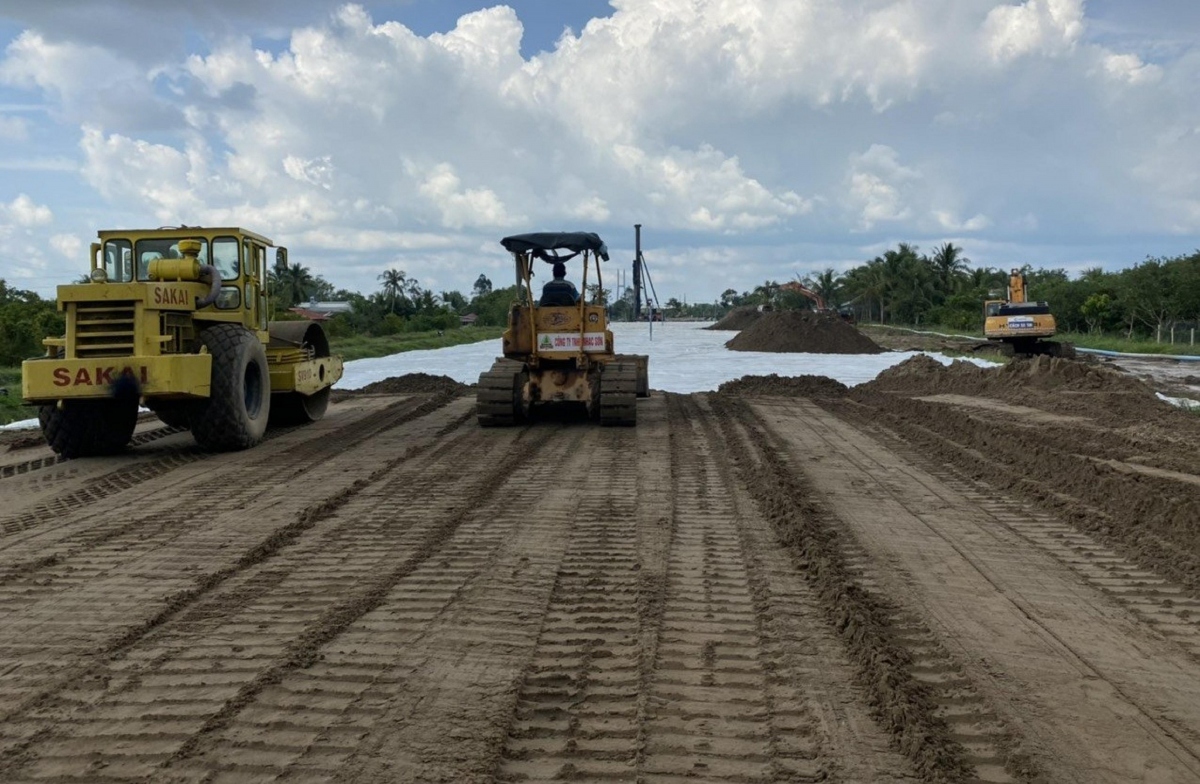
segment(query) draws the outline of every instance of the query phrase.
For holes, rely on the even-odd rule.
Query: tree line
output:
[[[927,255],[914,244],[903,243],[843,273],[829,268],[801,278],[805,286],[820,295],[828,306],[849,308],[861,321],[979,331],[984,300],[1004,297],[1010,271],[991,267],[973,267],[961,247],[946,242]],[[1073,279],[1062,269],[1037,269],[1024,264],[1031,299],[1049,302],[1061,330],[1142,339],[1170,340],[1173,329],[1196,327],[1200,321],[1200,250],[1188,256],[1148,258],[1130,267],[1110,272],[1093,267]],[[378,275],[379,289],[367,294],[337,288],[302,264],[296,263],[271,274],[270,290],[277,319],[290,317],[289,309],[317,301],[346,301],[351,308],[325,322],[332,336],[379,335],[458,328],[464,315],[474,314],[478,325],[505,325],[510,305],[517,297],[517,287],[495,288],[485,274],[479,274],[470,293],[428,290],[402,269],[391,268]],[[43,352],[41,338],[64,333],[64,321],[53,300],[42,300],[36,293],[12,287],[0,278],[0,365],[10,366]],[[733,308],[745,306],[812,307],[808,299],[770,279],[748,291],[725,290],[715,302],[685,304],[672,297],[664,306],[669,318],[718,319]],[[633,318],[632,289],[615,298],[593,285],[588,296],[608,305],[613,320]]]
[[[961,247],[946,242],[929,254],[923,254],[915,244],[903,243],[843,273],[829,268],[803,277],[800,281],[833,308],[849,308],[859,320],[896,325],[942,327],[958,330],[981,330],[985,300],[1006,298],[1010,270],[983,266],[974,267]],[[1048,302],[1061,331],[1168,341],[1172,331],[1200,326],[1200,250],[1186,256],[1149,258],[1116,272],[1091,267],[1072,279],[1064,269],[1040,269],[1028,264],[1015,266],[1026,274],[1029,299]],[[769,280],[749,291],[725,290],[715,304],[723,311],[739,306],[812,307],[803,295],[781,288],[781,282]],[[667,303],[668,316],[708,316],[711,306],[684,305],[673,299]]]

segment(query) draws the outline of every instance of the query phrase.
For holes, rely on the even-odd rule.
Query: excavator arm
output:
[[[827,311],[828,307],[822,297],[814,291],[795,281],[791,281],[779,285],[779,291],[788,291],[798,293],[804,296],[813,302],[817,311],[822,312]]]

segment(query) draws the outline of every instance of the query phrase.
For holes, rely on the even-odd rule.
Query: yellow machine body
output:
[[[90,282],[58,286],[57,303],[65,317],[66,335],[44,338],[45,356],[22,363],[22,396],[29,404],[61,408],[69,402],[82,412],[88,401],[104,402],[116,394],[119,378],[135,390],[141,402],[158,412],[175,410],[216,395],[214,360],[203,334],[221,324],[226,343],[259,344],[257,362],[266,364],[261,392],[298,410],[311,421],[323,414],[328,390],[342,375],[342,359],[330,355],[323,330],[314,322],[270,322],[268,254],[274,250],[276,266],[286,265],[286,252],[262,235],[237,227],[182,227],[150,230],[101,231],[91,247]],[[319,400],[294,402],[293,398],[315,397]],[[71,445],[87,444],[82,435]]]
[[[560,251],[572,251],[570,258],[581,255],[583,263],[583,291],[588,293],[590,276],[594,274],[595,290],[601,290],[601,260],[607,260],[607,250],[597,236],[578,234],[540,234],[513,236],[502,241],[514,256],[519,297],[510,310],[507,328],[502,337],[503,358],[480,378],[478,400],[479,421],[486,426],[508,425],[522,420],[537,406],[563,403],[582,404],[592,416],[604,424],[629,425],[636,424],[636,397],[648,397],[648,357],[616,354],[604,304],[581,297],[573,304],[543,304],[535,294],[534,273],[536,261],[555,262]]]
[[[1029,301],[1026,277],[1021,269],[1013,269],[1010,273],[1006,300],[989,300],[984,303],[984,335],[990,342],[1002,344],[1005,354],[1035,355],[1040,354],[1069,357],[1074,355],[1074,348],[1071,344],[1049,341],[1057,332],[1056,321],[1047,302]]]

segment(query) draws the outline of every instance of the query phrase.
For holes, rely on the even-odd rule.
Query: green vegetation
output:
[[[36,409],[21,404],[21,373],[19,367],[0,367],[0,389],[7,390],[7,395],[0,394],[0,425],[37,417]]]
[[[351,336],[332,339],[331,344],[333,352],[339,354],[347,361],[364,358],[384,356],[408,351],[436,349],[488,340],[498,339],[503,331],[503,327],[469,327],[442,332],[429,332],[407,333],[391,336]]]
[[[496,290],[484,274],[479,275],[469,295],[454,291],[432,292],[400,269],[388,269],[379,275],[380,291],[367,295],[336,288],[297,262],[270,277],[275,318],[304,318],[289,311],[316,300],[348,303],[349,309],[324,322],[336,350],[348,360],[413,350],[439,348],[498,337],[517,294],[516,286]],[[1200,353],[1200,347],[1192,346],[1193,330],[1200,330],[1200,253],[1187,256],[1148,259],[1115,273],[1091,268],[1072,280],[1064,270],[1024,268],[1031,299],[1049,302],[1064,339],[1083,347],[1144,353]],[[1008,270],[973,266],[961,248],[947,242],[926,256],[914,245],[902,243],[842,274],[828,267],[801,280],[830,307],[852,311],[859,322],[981,335],[983,302],[1003,296],[1008,280]],[[19,362],[42,353],[42,338],[64,333],[64,322],[54,303],[0,281],[0,386],[9,389],[8,397],[0,396],[0,423],[33,416],[33,411],[20,405]],[[684,304],[673,298],[664,305],[668,318],[718,319],[734,307],[765,305],[781,308],[812,307],[802,294],[781,288],[780,282],[768,281],[744,293],[728,288],[715,302]],[[596,287],[591,297],[608,305],[613,320],[632,318],[632,290],[617,300]],[[475,316],[474,327],[460,327],[467,315]]]
[[[51,335],[62,335],[65,330],[63,317],[57,310],[55,302],[43,300],[33,292],[9,287],[4,280],[0,278],[0,366],[19,365],[24,359],[43,354],[42,339]]]
[[[1110,272],[1091,268],[1072,280],[1063,269],[1036,269],[1024,264],[1031,299],[1049,302],[1064,339],[1085,347],[1149,353],[1192,353],[1200,350],[1191,345],[1193,328],[1200,333],[1200,250],[1190,255],[1171,258],[1149,258],[1126,269]],[[946,243],[927,256],[914,245],[904,243],[842,274],[829,269],[805,277],[803,283],[820,296],[829,307],[850,309],[860,322],[911,326],[930,330],[981,335],[983,302],[1004,297],[1010,271],[986,267],[972,268],[959,247]],[[716,304],[725,310],[739,306],[768,304],[783,308],[812,306],[801,294],[781,289],[779,281],[768,281],[748,292],[725,291]],[[667,317],[693,316],[693,307],[671,302]]]
[[[1172,343],[1157,343],[1149,339],[1128,339],[1119,335],[1106,335],[1102,334],[1063,332],[1058,335],[1057,339],[1072,343],[1079,347],[1117,352],[1171,355],[1191,355],[1200,354],[1200,343],[1191,346],[1187,341],[1187,334],[1182,335],[1182,342]],[[1200,342],[1200,333],[1196,338]]]

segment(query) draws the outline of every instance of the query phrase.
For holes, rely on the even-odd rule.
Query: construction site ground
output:
[[[470,388],[423,379],[340,396],[320,423],[272,432],[260,447],[230,455],[200,452],[186,433],[143,421],[132,449],[117,457],[62,461],[27,436],[8,435],[0,459],[0,782],[464,782],[571,781],[682,782],[1198,782],[1200,771],[1200,417],[1159,402],[1145,386],[1090,363],[1014,362],[1006,371],[952,370],[916,359],[852,390],[825,379],[744,379],[716,393],[656,394],[639,403],[637,428],[605,428],[565,415],[503,430],[477,427]]]

